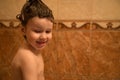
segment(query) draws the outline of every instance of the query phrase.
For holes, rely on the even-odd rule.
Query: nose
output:
[[[47,37],[47,35],[44,31],[42,34],[41,32],[40,39],[46,39]]]

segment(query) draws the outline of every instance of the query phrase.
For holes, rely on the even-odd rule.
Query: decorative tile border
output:
[[[55,26],[58,26],[56,27],[54,28],[56,29],[74,29],[89,30],[120,30],[120,20],[55,20]],[[4,27],[9,28],[16,28],[20,26],[20,24],[18,20],[14,20],[10,19],[12,20],[0,20],[0,28]]]
[[[18,28],[20,25],[19,21],[8,20],[4,21],[0,20],[0,28],[5,28],[3,27],[8,28]]]
[[[57,21],[59,25],[60,24],[62,26],[58,26],[60,30],[61,29],[74,29],[89,30],[120,30],[120,20],[59,20]]]

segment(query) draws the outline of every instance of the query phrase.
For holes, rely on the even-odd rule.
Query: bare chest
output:
[[[42,58],[41,57],[37,57],[36,59],[37,67],[37,71],[38,75],[43,75],[44,71],[44,63]]]
[[[44,80],[44,63],[42,58],[41,57],[37,57],[39,58],[36,58],[37,66],[37,70],[38,80]]]

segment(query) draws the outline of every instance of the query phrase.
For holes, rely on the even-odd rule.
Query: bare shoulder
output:
[[[19,49],[13,59],[12,64],[13,65],[17,67],[22,66],[20,65],[24,65],[27,64],[25,65],[29,64],[34,63],[34,55],[28,50],[23,49]]]
[[[15,56],[13,60],[13,64],[14,70],[15,72],[19,72],[18,75],[21,75],[21,71],[22,72],[22,76],[19,76],[25,79],[26,80],[37,80],[38,77],[36,75],[40,74],[41,71],[43,71],[43,66],[38,64],[38,60],[39,61],[36,57],[35,54],[34,54],[30,51],[25,49],[22,49],[18,50],[18,51]],[[23,80],[22,78],[21,80]]]

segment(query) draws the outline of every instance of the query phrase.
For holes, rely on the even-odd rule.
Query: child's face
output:
[[[32,46],[35,50],[39,50],[45,46],[52,37],[52,33],[53,23],[49,20],[47,18],[43,18],[35,17],[31,19],[30,19],[27,24],[25,28],[24,27],[25,36],[26,34],[26,39],[28,43],[28,45],[29,43],[31,47]]]

